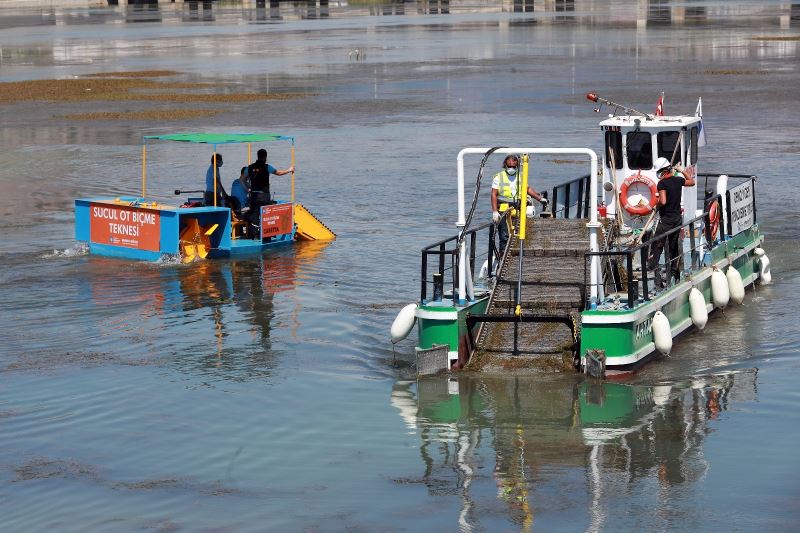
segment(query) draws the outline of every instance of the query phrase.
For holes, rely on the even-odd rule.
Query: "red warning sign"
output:
[[[160,212],[157,210],[98,203],[90,203],[90,239],[92,243],[104,244],[150,251],[160,251]]]
[[[293,228],[293,204],[289,203],[277,204],[261,207],[261,238],[272,237],[288,234],[292,232]]]

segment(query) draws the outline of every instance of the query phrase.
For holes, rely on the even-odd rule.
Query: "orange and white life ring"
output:
[[[641,170],[637,174],[627,177],[622,184],[620,191],[620,199],[622,203],[622,207],[628,212],[633,215],[646,215],[650,213],[656,205],[657,197],[657,188],[655,183],[648,178],[641,175]],[[628,198],[628,191],[630,186],[635,183],[641,183],[649,187],[651,195],[650,196],[649,205],[645,206],[639,205],[630,205]]]
[[[709,229],[710,241],[714,241],[716,238],[719,231],[719,226],[721,217],[721,213],[718,200],[714,200],[709,207],[708,215],[709,225]]]

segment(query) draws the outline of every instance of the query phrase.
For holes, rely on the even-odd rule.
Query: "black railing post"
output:
[[[726,224],[720,224],[721,234],[721,239],[724,240],[723,228],[727,227],[728,234],[732,234],[732,228],[731,205],[731,197],[729,189],[728,191],[725,191],[726,202],[725,215],[725,220]]]
[[[487,256],[487,265],[488,269],[487,276],[492,277],[494,272],[493,268],[493,264],[495,245],[495,225],[491,224],[489,227],[489,238]]]
[[[699,257],[696,251],[695,226],[694,221],[689,223],[689,230],[691,263],[691,269],[694,271],[697,267],[699,262],[698,257]]]
[[[582,178],[578,182],[577,208],[576,218],[583,218],[583,196],[584,182]]]
[[[590,203],[590,180],[591,176],[587,175],[582,179],[585,181],[584,192],[585,197],[584,200],[584,211],[583,218],[589,218],[590,214],[589,215]]]
[[[633,309],[635,305],[636,296],[635,295],[635,281],[633,275],[633,257],[631,252],[626,252],[626,263],[628,282],[628,305],[629,309]]]
[[[439,265],[438,272],[444,272],[445,260],[445,245],[443,242],[439,247]]]
[[[756,212],[756,205],[755,184],[755,180],[756,182],[755,176],[754,176],[750,178],[751,180],[752,201],[753,217],[753,224],[757,223]]]
[[[569,206],[570,198],[570,194],[571,190],[570,183],[566,183],[565,188],[564,211],[565,215],[564,218],[568,219],[569,218],[569,212],[570,204]]]
[[[642,280],[642,296],[645,301],[649,300],[648,280],[647,273],[647,263],[649,252],[650,244],[643,246],[640,250],[640,256]]]
[[[552,190],[552,196],[551,209],[552,217],[557,219],[556,215],[557,211],[557,203],[558,195],[557,193],[558,187],[554,187]]]
[[[421,285],[420,302],[423,304],[427,296],[426,292],[427,290],[426,278],[427,272],[427,250],[422,250],[421,275]]]
[[[470,268],[470,277],[474,280],[475,259],[476,255],[476,241],[477,237],[475,231],[470,231],[470,252],[469,256],[470,262],[469,266]]]

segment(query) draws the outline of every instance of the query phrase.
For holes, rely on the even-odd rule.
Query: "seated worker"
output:
[[[248,167],[248,172],[250,180],[250,206],[255,212],[260,206],[272,203],[270,192],[270,174],[281,176],[295,171],[293,165],[286,169],[279,170],[268,164],[267,161],[268,152],[264,149],[259,149],[257,153],[257,160]]]
[[[491,195],[492,221],[497,225],[500,246],[498,252],[502,258],[509,237],[509,229],[512,222],[508,216],[509,208],[515,206],[519,206],[520,195],[518,191],[518,176],[519,158],[515,155],[509,153],[503,161],[503,170],[493,176]],[[549,201],[528,185],[527,194],[543,204],[545,210]]]
[[[240,212],[249,207],[249,186],[248,167],[246,166],[241,168],[240,176],[232,182],[230,195],[231,207],[234,211]]]
[[[204,197],[204,202],[206,206],[214,206],[223,207],[227,205],[226,200],[228,196],[222,185],[220,174],[220,168],[223,164],[223,159],[221,154],[216,153],[212,155],[210,166],[207,171],[206,177]],[[217,198],[216,205],[214,201],[214,181],[215,173],[217,181],[216,188]],[[216,162],[216,173],[215,171],[215,160]]]

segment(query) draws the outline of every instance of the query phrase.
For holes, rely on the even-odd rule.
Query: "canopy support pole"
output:
[[[214,207],[217,207],[217,182],[218,178],[217,173],[217,152],[216,143],[213,146],[214,153],[213,151],[213,177],[214,181],[213,188],[214,198],[213,203]]]
[[[146,198],[146,143],[143,139],[142,150],[142,199]]]
[[[292,139],[291,152],[291,164],[292,168],[291,185],[291,202],[294,203],[295,197],[295,173],[294,169],[295,161],[295,152],[294,139]]]

